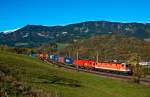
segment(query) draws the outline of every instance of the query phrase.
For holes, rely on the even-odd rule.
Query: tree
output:
[[[129,58],[128,63],[129,64],[131,65],[132,74],[134,82],[139,83],[140,81],[140,79],[142,75],[142,70],[139,64],[141,57],[140,59],[140,55],[139,57],[135,52],[135,54],[131,54],[133,55]]]

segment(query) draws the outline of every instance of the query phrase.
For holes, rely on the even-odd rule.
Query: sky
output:
[[[86,21],[99,21],[103,20],[115,22],[135,22],[150,23],[150,0],[0,0],[0,32],[2,31],[20,28],[28,24],[39,25],[55,26],[56,25],[64,25]]]

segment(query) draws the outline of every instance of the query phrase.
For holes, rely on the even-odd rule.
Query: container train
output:
[[[62,57],[52,54],[48,53],[50,54],[44,53],[40,53],[38,54],[31,54],[32,57],[37,57],[42,60],[44,61],[45,60],[52,60],[50,61],[65,63],[67,65],[75,66],[76,67],[78,66],[79,68],[92,69],[101,71],[105,71],[114,72],[126,74],[131,74],[131,69],[129,64],[124,63],[108,62],[97,62],[94,60],[90,60],[74,59],[71,57]]]

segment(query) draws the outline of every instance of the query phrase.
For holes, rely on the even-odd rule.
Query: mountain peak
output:
[[[14,28],[16,29],[6,30],[2,32],[5,34],[6,34],[14,32],[20,29],[21,28]]]

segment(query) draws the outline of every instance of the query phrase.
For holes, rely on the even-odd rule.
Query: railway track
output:
[[[124,75],[115,74],[104,72],[96,71],[92,70],[82,69],[81,68],[77,69],[76,67],[66,65],[62,63],[50,61],[46,61],[49,63],[51,63],[59,67],[67,68],[68,69],[75,70],[80,72],[84,72],[92,74],[100,75],[101,76],[114,78],[124,80],[131,80],[132,78],[132,76]],[[150,85],[150,78],[141,78],[140,81],[140,83],[147,85]]]

